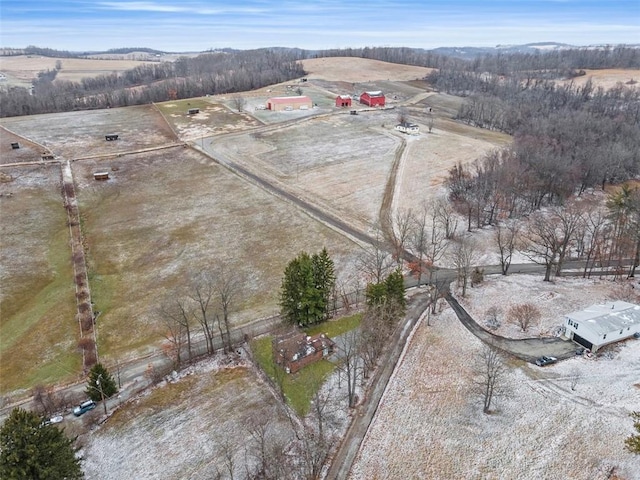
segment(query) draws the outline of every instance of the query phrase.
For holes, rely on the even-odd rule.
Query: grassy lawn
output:
[[[252,341],[252,349],[256,360],[260,366],[277,385],[279,378],[282,378],[282,387],[287,401],[299,416],[305,416],[308,412],[313,396],[320,388],[326,379],[335,369],[336,365],[324,359],[306,366],[295,374],[287,374],[273,362],[272,345],[273,336],[266,336]],[[362,314],[356,314],[351,316],[324,323],[305,330],[310,335],[322,332],[327,333],[329,337],[340,335],[359,326]]]
[[[338,336],[356,328],[360,325],[362,314],[358,313],[353,315],[325,322],[321,324],[315,325],[304,329],[307,334],[311,336],[320,333],[325,333],[330,338]]]
[[[38,384],[49,384],[73,378],[81,371],[81,357],[76,348],[78,338],[72,265],[70,260],[69,237],[66,213],[62,207],[58,187],[59,169],[43,167],[26,167],[17,172],[12,172],[14,180],[0,185],[0,192],[15,191],[15,197],[2,202],[0,234],[2,245],[0,249],[0,337],[0,395],[7,395],[16,390],[26,390]]]

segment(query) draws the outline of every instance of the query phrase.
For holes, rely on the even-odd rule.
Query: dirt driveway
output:
[[[473,334],[487,344],[493,346],[509,353],[514,356],[530,363],[534,363],[536,359],[544,355],[551,356],[561,359],[566,359],[575,356],[577,345],[571,341],[555,337],[543,338],[511,339],[495,335],[483,329],[466,311],[450,293],[446,293],[444,297],[452,308],[463,325]]]

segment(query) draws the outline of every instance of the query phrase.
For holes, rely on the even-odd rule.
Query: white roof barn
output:
[[[566,336],[583,346],[595,352],[604,345],[612,343],[629,338],[640,332],[640,306],[622,301],[617,301],[593,305],[581,311],[573,312],[565,315],[565,326]]]

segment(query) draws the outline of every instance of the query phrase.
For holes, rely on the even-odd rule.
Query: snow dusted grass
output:
[[[107,154],[117,155],[124,152],[170,144],[177,141],[171,129],[157,110],[152,106],[145,105],[75,112],[69,112],[2,118],[2,125],[14,132],[44,146],[55,154],[57,158],[74,159]],[[106,142],[104,136],[111,133],[120,134],[117,141]]]
[[[357,258],[359,248],[339,234],[311,219],[294,207],[239,179],[193,150],[179,148],[101,161],[75,162],[73,166],[83,218],[83,227],[91,276],[92,298],[101,314],[98,339],[102,356],[115,357],[144,351],[158,344],[164,330],[156,308],[174,295],[182,295],[188,276],[208,266],[224,265],[242,277],[244,285],[232,318],[235,325],[272,314],[276,309],[278,287],[286,264],[299,250],[318,251],[325,245],[337,262]],[[108,182],[94,182],[93,171],[106,167],[113,172]],[[180,168],[175,168],[178,154]]]
[[[552,336],[563,323],[565,314],[584,309],[592,304],[615,300],[624,300],[640,304],[640,288],[631,288],[633,282],[617,281],[595,278],[588,279],[565,277],[556,277],[553,282],[543,282],[543,275],[532,275],[488,276],[482,284],[473,288],[468,288],[466,298],[457,296],[458,300],[475,320],[485,328],[486,312],[491,307],[499,307],[502,313],[497,317],[502,326],[492,332],[504,337],[515,338],[528,338],[540,336]],[[540,320],[532,324],[524,333],[520,327],[510,321],[508,311],[511,306],[529,303],[537,307],[541,314]]]
[[[453,312],[447,307],[441,314],[431,319],[431,326],[421,323],[391,381],[355,462],[350,479],[428,478],[433,479],[605,479],[612,468],[624,480],[640,479],[640,458],[624,450],[624,438],[632,433],[631,411],[640,408],[640,342],[631,340],[612,348],[596,358],[577,357],[543,368],[509,359],[506,379],[510,395],[496,399],[491,416],[483,414],[481,399],[473,391],[473,363],[483,344],[460,324]],[[482,312],[490,304],[510,301],[534,303],[543,313],[543,325],[559,324],[562,314],[612,296],[617,288],[614,283],[559,279],[554,284],[546,284],[535,277],[518,276],[490,280],[484,287],[472,290],[465,304],[473,316],[475,307]]]
[[[169,384],[164,383],[140,396],[115,413],[104,425],[84,438],[85,446],[81,452],[86,459],[83,464],[87,479],[118,480],[126,478],[137,479],[211,479],[216,469],[224,471],[223,447],[227,441],[234,455],[237,473],[246,460],[245,447],[250,449],[249,424],[269,421],[270,432],[288,441],[293,433],[277,401],[258,376],[241,361],[232,368],[221,368],[213,358],[190,368]]]

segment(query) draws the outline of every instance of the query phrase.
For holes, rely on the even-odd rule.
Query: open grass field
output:
[[[337,80],[345,82],[360,83],[383,80],[406,81],[422,78],[433,69],[422,67],[387,63],[375,60],[347,57],[335,57],[327,58],[305,59],[302,63],[309,79]]]
[[[86,444],[82,451],[86,478],[103,480],[128,478],[145,479],[214,479],[216,470],[225,472],[224,448],[232,452],[238,475],[245,462],[253,463],[251,449],[250,426],[268,423],[268,441],[285,443],[293,434],[286,417],[271,392],[253,371],[243,366],[215,371],[204,364],[177,382],[157,387],[113,415],[105,425],[82,441]]]
[[[276,313],[281,275],[287,262],[302,250],[316,252],[326,245],[342,279],[353,276],[360,247],[292,206],[235,176],[196,150],[174,145],[204,137],[236,162],[365,230],[377,222],[391,166],[405,139],[393,129],[398,117],[395,109],[365,112],[355,116],[331,107],[335,74],[322,81],[317,70],[318,86],[311,78],[303,89],[327,104],[318,108],[321,113],[337,113],[276,125],[293,118],[285,115],[262,120],[275,112],[234,112],[232,96],[215,96],[147,106],[2,119],[3,163],[38,160],[42,150],[50,151],[60,160],[70,159],[75,181],[95,312],[99,312],[97,327],[98,348],[103,361],[123,360],[158,348],[164,329],[157,314],[160,304],[176,295],[192,275],[223,264],[243,277],[244,288],[232,320],[236,325]],[[416,192],[442,184],[442,173],[456,161],[471,161],[485,150],[504,143],[506,138],[456,124],[446,119],[448,112],[437,113],[443,117],[433,132],[408,140],[400,187],[400,205],[408,207],[423,200]],[[55,297],[73,318],[75,306],[68,239],[62,234],[66,220],[58,188],[60,168],[51,166],[32,181],[37,202],[45,202],[48,209],[29,210],[40,230],[38,235],[50,242],[51,256],[62,264],[54,270],[68,282],[68,295]],[[31,261],[31,251],[16,240],[11,251],[11,261],[23,267],[19,277],[10,279],[18,286],[6,294],[8,304],[22,305],[24,296],[43,275],[42,266]],[[409,113],[419,122],[429,100],[436,109],[440,96],[426,96],[419,83],[393,82],[393,74],[359,77],[364,85],[395,87],[398,104],[413,98],[423,98]],[[288,89],[282,85],[247,94],[248,106]],[[359,59],[348,59],[362,71],[376,67],[378,63]],[[65,335],[58,339],[70,353],[78,340]],[[18,197],[26,186],[16,181],[4,185]],[[39,358],[48,358],[49,346],[28,350]],[[105,182],[94,181],[93,172],[108,171],[111,178]],[[17,140],[25,147],[9,151],[4,143]],[[106,142],[103,135],[117,132],[119,140]],[[190,106],[202,109],[198,115],[185,115]],[[22,376],[21,385],[33,385],[32,377]],[[35,317],[29,319],[33,326],[45,320]],[[418,78],[423,71],[416,71],[405,78]],[[70,375],[59,368],[58,380]],[[38,308],[47,309],[34,298]],[[5,168],[2,175],[14,174]],[[451,104],[445,97],[440,103]]]
[[[0,165],[14,163],[39,162],[42,158],[42,154],[46,152],[46,148],[38,144],[16,135],[0,126]],[[15,150],[12,146],[13,143],[18,143],[19,148]]]
[[[36,78],[39,72],[55,69],[57,60],[61,62],[62,67],[56,78],[58,79],[77,82],[84,78],[110,74],[114,72],[122,72],[150,62],[133,60],[117,59],[107,60],[103,59],[61,58],[46,57],[31,55],[22,55],[18,56],[0,56],[0,71],[7,76],[7,83],[13,85],[27,87],[31,86],[31,81]]]
[[[299,250],[318,251],[325,245],[340,265],[359,250],[353,243],[311,219],[298,210],[231,174],[194,150],[178,148],[106,160],[74,162],[73,167],[77,184],[89,265],[90,281],[95,309],[101,312],[98,324],[99,346],[102,354],[123,356],[156,344],[161,340],[163,331],[157,315],[158,307],[179,292],[193,274],[213,270],[222,265],[233,271],[243,280],[237,308],[240,312],[234,319],[239,323],[275,313],[282,272],[288,262]],[[111,179],[106,182],[95,182],[91,175],[97,168],[111,170]]]
[[[380,122],[393,122],[394,114],[386,112],[371,112],[355,116],[341,115],[313,119],[284,128],[262,133],[253,133],[234,138],[232,142],[219,142],[215,148],[250,170],[259,171],[280,182],[300,196],[319,204],[343,218],[347,218],[365,230],[376,222],[388,175],[401,141],[380,127]]]
[[[7,395],[13,391],[31,387],[39,383],[47,384],[66,379],[75,379],[80,371],[81,357],[76,350],[79,328],[76,318],[75,293],[66,213],[62,206],[60,190],[60,167],[56,165],[2,169],[0,185],[0,234],[2,247],[0,251],[0,359],[0,395]]]
[[[159,112],[152,106],[134,106],[122,108],[16,117],[2,119],[2,125],[7,129],[44,147],[63,159],[74,159],[100,155],[117,155],[125,152],[157,147],[174,143],[178,140]],[[119,134],[118,140],[109,142],[105,140],[105,134]]]
[[[561,83],[567,83],[571,82],[576,85],[583,85],[590,80],[595,87],[603,87],[605,90],[613,87],[620,83],[627,87],[632,86],[636,86],[637,87],[640,82],[640,70],[635,69],[603,69],[601,70],[585,70],[586,74]]]

